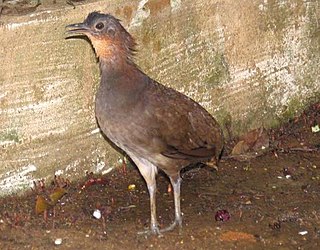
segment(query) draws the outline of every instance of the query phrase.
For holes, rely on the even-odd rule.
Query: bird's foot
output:
[[[162,232],[161,234],[161,230],[160,230],[158,225],[151,225],[150,229],[144,230],[145,231],[140,231],[139,230],[138,235],[143,235],[147,236],[152,235],[158,235],[158,237],[163,237]]]
[[[183,233],[182,232],[182,220],[175,220],[172,224],[167,227],[160,230],[160,233],[169,232],[167,231],[172,231],[177,225],[179,228],[179,234]]]
[[[172,231],[177,225],[179,228],[179,235],[183,234],[182,233],[182,220],[175,220],[172,224],[165,228],[161,229],[160,230],[158,225],[151,225],[150,229],[149,229],[142,231],[138,232],[138,235],[145,235],[147,236],[152,235],[156,235],[159,237],[163,237],[163,233],[170,231]]]

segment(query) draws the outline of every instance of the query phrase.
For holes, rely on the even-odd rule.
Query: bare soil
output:
[[[141,235],[137,233],[150,225],[149,198],[145,184],[137,169],[131,166],[117,169],[105,176],[87,175],[81,180],[70,183],[62,178],[42,186],[38,183],[37,188],[21,196],[4,197],[0,199],[0,249],[179,249],[320,249],[320,132],[312,132],[310,127],[320,124],[320,103],[312,106],[301,115],[276,130],[268,131],[270,139],[270,148],[264,155],[244,161],[238,161],[227,157],[222,161],[217,172],[201,165],[183,171],[182,196],[183,227],[180,233],[178,229],[164,234],[163,237]],[[168,226],[174,218],[173,194],[168,188],[169,180],[161,173],[158,178],[157,204],[160,227]],[[36,202],[39,196],[47,198],[56,194],[57,186],[68,192],[51,207],[45,207],[46,212],[40,212],[44,205]],[[231,217],[223,221],[216,221],[215,216],[218,210],[225,210]],[[99,209],[102,216],[99,220],[92,216],[95,209]],[[226,151],[230,151],[235,142],[229,144]],[[63,240],[60,245],[54,244],[57,239]]]

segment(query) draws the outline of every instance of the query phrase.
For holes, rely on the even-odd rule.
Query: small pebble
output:
[[[113,170],[113,167],[111,167],[107,169],[103,171],[102,170],[102,175],[103,175],[107,174]]]
[[[99,219],[101,218],[101,211],[99,209],[95,209],[97,210],[94,210],[93,215],[94,218]]]
[[[129,192],[130,191],[134,191],[136,189],[136,185],[134,184],[130,184],[128,187]]]
[[[62,238],[58,238],[54,241],[55,245],[61,245],[62,243]]]
[[[308,234],[308,231],[301,231],[297,234],[301,235],[305,235]]]
[[[315,133],[320,132],[320,126],[318,125],[314,125],[316,126],[311,127],[312,132]]]
[[[63,170],[59,170],[55,171],[55,176],[59,176],[63,175]]]

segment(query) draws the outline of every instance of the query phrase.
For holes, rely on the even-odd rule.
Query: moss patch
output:
[[[212,87],[213,86],[221,86],[221,83],[226,81],[230,80],[230,74],[229,70],[228,65],[223,54],[219,53],[217,53],[214,58],[213,66],[214,65],[205,82]]]
[[[19,143],[20,141],[18,133],[16,129],[9,129],[1,133],[0,134],[0,142],[12,142]]]
[[[284,112],[282,113],[283,119],[284,121],[288,120],[292,118],[302,111],[304,109],[305,105],[305,103],[301,101],[301,98],[297,97],[293,97],[285,108]]]

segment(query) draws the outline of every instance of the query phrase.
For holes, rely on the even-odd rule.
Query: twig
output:
[[[281,148],[276,148],[276,150],[279,150],[284,152],[288,151],[286,152],[295,151],[310,152],[315,152],[320,150],[317,148],[287,148],[289,149]]]
[[[234,159],[240,161],[245,161],[262,156],[262,155],[271,151],[290,152],[298,151],[299,152],[316,152],[320,151],[320,148],[311,148],[307,147],[299,148],[301,147],[291,148],[286,148],[272,147],[274,148],[270,148],[268,151],[258,152],[250,152],[242,154],[236,155],[231,155],[223,156],[222,155],[221,160]]]
[[[66,2],[67,4],[72,6],[74,10],[76,7],[76,6],[73,2],[72,0],[67,0]]]

